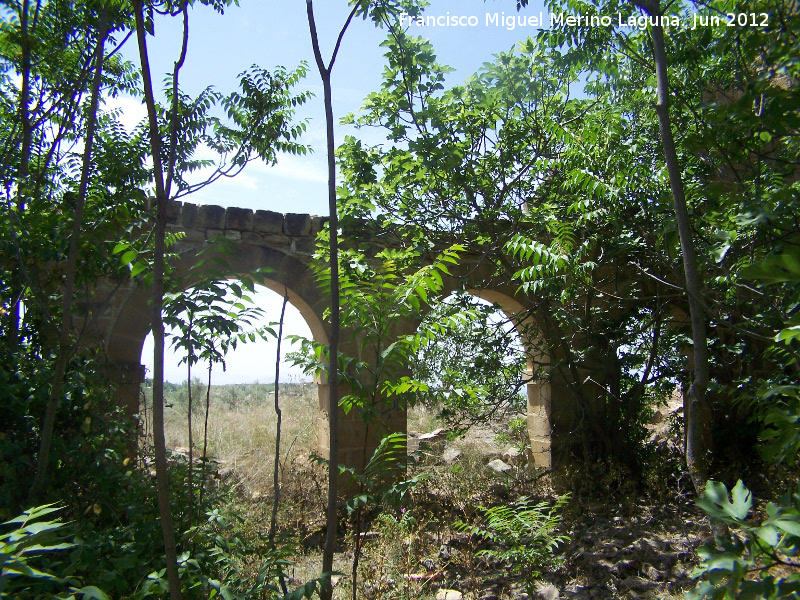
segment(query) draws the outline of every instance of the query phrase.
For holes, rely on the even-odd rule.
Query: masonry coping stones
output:
[[[311,235],[311,216],[307,214],[287,213],[284,218],[284,234],[294,237],[303,237]]]
[[[329,217],[323,217],[315,215],[311,217],[312,226],[311,224],[311,234],[314,236],[322,230],[327,222],[329,221]]]
[[[179,201],[172,201],[167,203],[166,216],[167,223],[174,224],[180,223],[181,211],[183,203]]]
[[[225,208],[217,205],[203,205],[199,207],[195,226],[199,228],[210,229],[215,229],[222,230],[225,226]]]
[[[254,214],[254,219],[253,230],[260,233],[283,233],[284,215],[273,211],[265,210],[257,210]]]
[[[229,230],[235,230],[244,232],[253,230],[254,222],[254,215],[253,210],[249,209],[234,207],[227,207],[226,214],[225,228]]]
[[[188,231],[194,227],[198,212],[198,207],[196,204],[186,203],[182,203],[181,216],[181,226]]]

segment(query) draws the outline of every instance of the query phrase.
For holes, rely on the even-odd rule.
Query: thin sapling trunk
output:
[[[208,426],[210,407],[210,391],[211,385],[213,360],[209,359],[205,409],[204,429],[203,438],[203,447],[202,456],[203,458],[201,470],[201,481],[205,482],[207,459]],[[205,485],[201,485],[200,489],[199,506],[203,506],[204,493]]]
[[[277,529],[277,513],[279,505],[280,484],[279,482],[280,460],[280,453],[282,418],[282,413],[279,402],[279,378],[282,334],[285,315],[286,306],[288,302],[288,290],[285,289],[279,324],[277,342],[274,394],[274,408],[277,415],[275,453],[273,479],[273,503],[268,540],[271,547],[275,549],[275,537]],[[284,595],[288,593],[286,582],[281,569],[280,576],[280,583]]]
[[[192,420],[192,412],[193,406],[191,369],[193,358],[193,353],[191,347],[191,336],[193,321],[191,310],[188,315],[188,328],[187,335],[189,338],[187,362],[187,384],[188,410],[187,414],[188,430],[188,453],[189,457],[188,472],[188,527],[192,528],[194,506],[193,499],[193,443]]]
[[[328,575],[333,571],[333,557],[336,541],[338,525],[337,505],[338,487],[338,348],[340,329],[339,276],[338,263],[338,220],[337,205],[334,124],[332,102],[331,72],[344,34],[361,3],[357,2],[351,11],[338,37],[337,42],[327,67],[322,57],[313,9],[313,0],[307,0],[307,15],[312,45],[316,63],[323,84],[326,125],[330,248],[330,293],[331,319],[328,362],[329,405],[328,409],[329,431],[328,491],[326,513],[326,537],[323,551],[322,568],[323,582],[320,594],[322,600],[330,600],[333,589]]]
[[[71,352],[70,339],[72,328],[72,308],[79,249],[78,241],[81,233],[91,165],[91,156],[97,120],[97,116],[104,58],[104,46],[107,33],[107,7],[104,5],[101,11],[94,61],[94,72],[82,165],[69,246],[62,304],[62,315],[57,356],[53,378],[41,432],[41,439],[36,472],[29,494],[29,503],[33,505],[38,503],[46,478],[57,410],[66,374],[66,369]],[[20,180],[21,189],[25,187],[24,181]],[[23,13],[27,14],[27,2]]]
[[[688,212],[681,171],[673,137],[669,109],[669,93],[667,63],[663,28],[658,23],[651,26],[657,86],[657,96],[656,109],[672,194],[682,253],[691,323],[694,360],[694,379],[684,399],[684,408],[686,435],[685,458],[696,493],[702,495],[707,475],[706,457],[702,434],[707,425],[704,416],[705,395],[709,380],[708,347],[704,313],[701,302],[702,285],[698,267],[690,219]],[[662,14],[658,0],[643,2],[637,0],[636,4],[651,16],[658,17]]]
[[[153,432],[158,502],[165,553],[166,569],[171,600],[181,600],[180,582],[177,565],[177,556],[173,520],[170,506],[164,430],[164,329],[162,314],[164,290],[165,242],[167,198],[164,181],[158,118],[155,102],[147,50],[143,1],[133,0],[145,100],[148,114],[150,142],[156,191],[157,212],[154,245],[152,312],[152,329],[154,341],[153,396]],[[175,78],[180,66],[176,63]]]

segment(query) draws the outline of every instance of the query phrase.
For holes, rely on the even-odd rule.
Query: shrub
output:
[[[725,484],[708,481],[703,497],[696,502],[714,521],[724,523],[733,528],[715,537],[715,543],[703,546],[697,550],[701,560],[693,576],[705,578],[686,597],[691,599],[776,598],[797,598],[800,593],[800,564],[796,558],[800,553],[800,484],[794,492],[783,497],[779,504],[770,503],[765,507],[766,517],[760,523],[750,524],[747,519],[752,507],[752,495],[740,480],[729,495]]]
[[[491,508],[479,507],[486,519],[486,528],[461,525],[461,529],[477,535],[492,543],[492,549],[482,550],[477,554],[512,563],[513,572],[523,575],[528,593],[534,595],[534,582],[541,574],[541,569],[556,566],[555,552],[559,545],[569,540],[568,536],[557,532],[561,519],[560,510],[568,503],[569,495],[559,496],[554,506],[547,502],[534,503],[531,499],[524,496],[511,505],[499,505]]]
[[[107,600],[107,596],[98,588],[91,586],[82,586],[79,578],[69,575],[73,568],[72,560],[64,561],[52,556],[60,551],[76,548],[76,544],[64,542],[64,524],[58,520],[45,521],[41,518],[62,509],[53,505],[44,505],[27,510],[17,517],[5,522],[2,526],[16,526],[12,531],[0,535],[0,598],[12,597],[21,600],[25,598],[38,598],[58,592],[54,597],[65,600],[72,600],[76,598]]]

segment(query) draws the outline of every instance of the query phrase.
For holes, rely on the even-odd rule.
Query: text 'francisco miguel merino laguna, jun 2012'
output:
[[[524,15],[515,14],[507,15],[503,12],[487,13],[481,18],[475,15],[453,15],[449,13],[438,15],[420,15],[416,16],[400,13],[399,20],[401,27],[500,27],[510,30],[520,27],[542,28],[549,27],[608,27],[633,28],[644,30],[649,26],[661,26],[665,28],[677,28],[685,26],[689,28],[725,26],[752,27],[767,27],[769,19],[768,13],[733,13],[709,15],[694,13],[682,16],[676,15],[651,16],[647,15],[625,15],[618,13],[611,15],[582,15],[558,13],[543,13]]]

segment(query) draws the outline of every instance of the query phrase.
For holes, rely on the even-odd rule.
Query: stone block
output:
[[[268,245],[276,247],[289,247],[291,239],[286,236],[282,235],[263,235],[263,242]]]
[[[252,231],[254,224],[254,214],[251,209],[247,209],[235,207],[229,207],[226,211],[226,218],[225,227],[227,230],[248,231]]]
[[[283,231],[284,215],[273,211],[258,210],[254,214],[254,219],[253,230],[262,233],[282,233]]]
[[[313,216],[311,218],[311,234],[314,236],[322,230],[329,221],[329,217]]]
[[[210,229],[224,229],[225,225],[225,208],[217,205],[203,205],[199,207],[197,216],[195,226],[199,228]]]
[[[242,233],[242,240],[249,243],[257,244],[261,244],[263,241],[263,237],[261,234],[254,232],[250,231]]]
[[[191,242],[195,243],[200,242],[204,242],[206,238],[205,232],[198,230],[194,229],[186,230],[185,235],[181,241],[184,242]]]
[[[189,203],[183,203],[181,214],[181,224],[186,230],[193,228],[197,219],[198,209],[197,205]]]
[[[284,234],[294,237],[309,236],[311,233],[311,216],[307,214],[287,213],[284,218]]]
[[[230,240],[237,241],[241,240],[242,238],[242,232],[237,230],[228,230],[226,231],[225,232],[225,237]]]
[[[292,252],[299,255],[312,256],[316,250],[316,243],[314,238],[300,238],[293,240],[291,246]]]
[[[183,203],[179,201],[170,201],[167,205],[166,215],[167,223],[171,224],[175,224],[180,223],[181,208]]]

